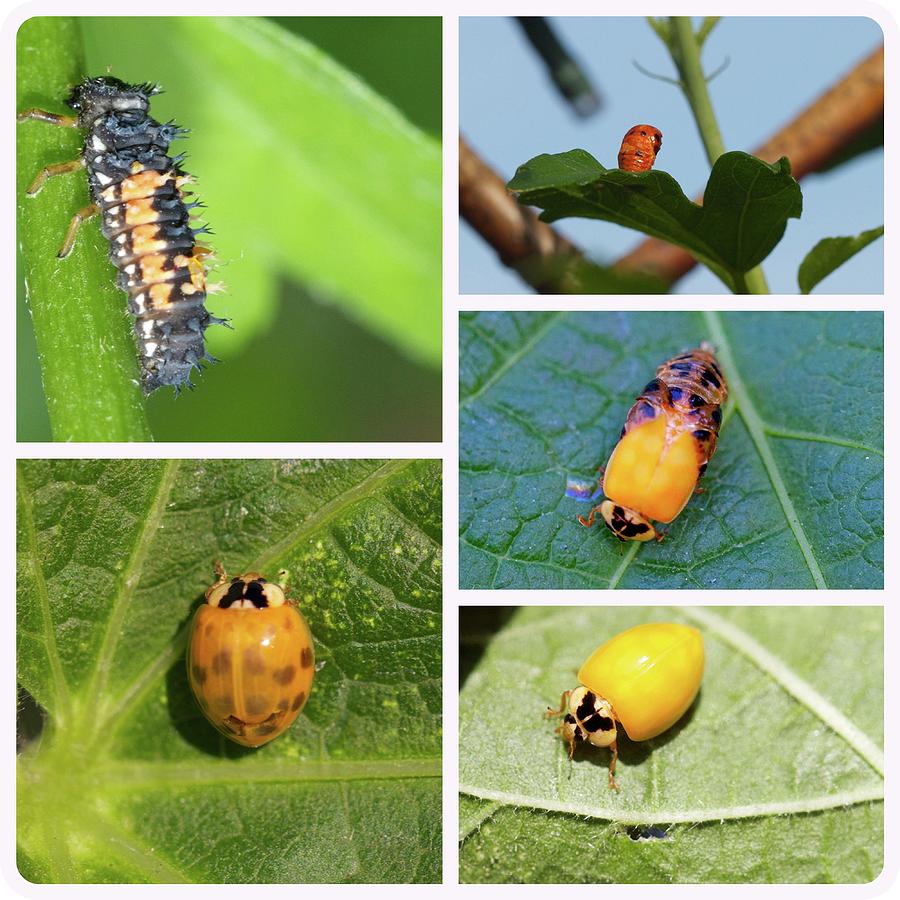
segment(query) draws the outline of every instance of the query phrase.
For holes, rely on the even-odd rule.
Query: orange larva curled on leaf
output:
[[[217,581],[206,590],[206,603],[199,607],[193,620],[187,655],[188,678],[195,697],[204,715],[213,726],[232,741],[247,747],[259,747],[287,730],[300,713],[308,697],[315,672],[312,636],[305,619],[280,586],[253,571],[228,579],[222,566],[216,562]]]
[[[647,172],[653,165],[662,145],[662,132],[653,125],[640,124],[632,127],[624,136],[618,155],[618,166],[621,170],[631,172]]]

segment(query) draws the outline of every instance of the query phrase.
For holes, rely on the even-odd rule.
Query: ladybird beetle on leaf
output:
[[[718,433],[722,418],[721,408],[727,398],[727,384],[710,345],[705,343],[701,347],[676,356],[662,364],[630,409],[620,438],[604,470],[601,486],[606,499],[592,509],[587,517],[578,516],[579,523],[591,528],[597,512],[611,531],[622,541],[661,540],[663,536],[653,525],[651,520],[669,523],[677,517],[686,505],[716,448]]]
[[[203,714],[214,727],[231,740],[246,747],[259,747],[287,730],[299,714],[308,698],[315,671],[313,641],[306,621],[280,585],[268,581],[258,573],[250,572],[229,579],[218,561],[214,568],[219,579],[205,591],[206,603],[199,607],[193,620],[186,659],[189,683]]]
[[[618,155],[618,166],[621,170],[631,172],[645,172],[652,168],[662,145],[662,132],[654,126],[648,125],[634,125],[624,136]]]
[[[177,394],[183,386],[192,387],[191,370],[202,371],[202,361],[216,362],[206,351],[203,334],[210,325],[228,323],[205,310],[206,294],[220,290],[222,285],[206,283],[206,263],[213,251],[196,242],[197,235],[208,232],[207,226],[193,227],[194,210],[203,204],[186,200],[193,179],[181,167],[184,155],[168,156],[169,143],[187,133],[172,122],[159,123],[149,115],[150,98],[161,90],[152,84],[130,85],[108,75],[86,79],[76,86],[65,103],[78,114],[68,117],[32,107],[17,116],[19,123],[30,119],[87,131],[80,158],[43,168],[26,192],[29,197],[38,195],[48,178],[85,168],[92,202],[73,216],[58,256],[63,259],[72,251],[80,224],[100,213],[102,234],[110,241],[109,258],[118,271],[117,284],[128,296],[128,310],[135,318],[134,329],[140,349],[141,381],[146,395],[164,385],[173,385]]]
[[[690,707],[699,691],[704,669],[704,649],[702,636],[696,628],[676,623],[650,623],[633,627],[608,640],[592,653],[578,672],[579,687],[562,693],[559,709],[548,708],[547,717],[564,716],[556,731],[567,744],[569,759],[573,757],[576,745],[582,743],[610,750],[609,789],[619,790],[614,775],[618,755],[617,738],[617,723],[632,741],[644,741],[657,736],[672,727]]]

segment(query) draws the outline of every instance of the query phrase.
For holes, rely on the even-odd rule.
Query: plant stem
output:
[[[56,257],[72,215],[90,203],[83,171],[51,178],[36,197],[27,197],[25,190],[44,165],[74,160],[80,154],[82,137],[76,129],[53,127],[40,121],[28,120],[17,124],[17,234],[21,255],[21,270],[34,329],[46,402],[54,440],[77,441],[127,441],[151,439],[139,380],[136,348],[122,293],[116,287],[114,270],[107,258],[108,246],[94,220],[81,226],[73,252],[63,260]],[[64,113],[64,99],[85,73],[82,39],[77,21],[69,17],[35,17],[24,22],[17,35],[17,109],[36,107]]]
[[[700,43],[694,31],[690,17],[671,17],[670,40],[669,48],[680,75],[681,85],[692,111],[711,167],[725,151],[725,147],[710,98],[700,58]],[[735,293],[768,293],[769,289],[761,266],[757,266],[744,274],[740,284],[736,286]]]

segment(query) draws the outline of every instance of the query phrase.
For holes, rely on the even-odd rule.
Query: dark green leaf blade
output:
[[[494,637],[460,694],[461,880],[467,882],[868,882],[877,876],[883,863],[883,610],[879,607],[764,607],[704,609],[698,608],[524,608]],[[571,762],[543,711],[557,705],[561,689],[575,687],[577,668],[598,643],[633,625],[650,621],[686,621],[703,631],[707,660],[701,695],[684,719],[659,737],[639,744],[620,738],[617,795],[607,788],[607,752],[580,748]],[[518,713],[510,723],[483,712],[509,691],[516,695]],[[767,754],[750,735],[761,736],[778,752]]]
[[[789,218],[799,218],[802,210],[802,197],[798,183],[791,176],[789,162],[784,158],[771,165],[738,150],[724,154],[716,161],[707,184],[702,208],[688,199],[674,178],[660,170],[634,174],[616,169],[607,170],[584,150],[573,150],[566,153],[538,156],[521,166],[507,187],[519,193],[520,202],[542,208],[541,218],[550,222],[571,216],[600,219],[631,228],[685,248],[735,290],[740,276],[764,260],[782,237]]]
[[[812,588],[880,588],[883,584],[883,326],[880,314],[517,313],[462,315],[460,323],[460,583],[463,588]],[[567,477],[590,482],[612,452],[629,407],[661,362],[705,339],[715,344],[735,402],[723,425],[718,449],[703,479],[703,490],[671,524],[662,544],[622,545],[602,527],[586,531],[575,518],[589,507],[565,495]]]
[[[41,880],[153,882],[435,881],[440,879],[441,634],[440,463],[433,461],[100,461],[22,462],[19,471],[20,551],[18,677],[49,712],[48,732],[20,760],[18,838],[24,871]],[[288,571],[290,587],[313,631],[319,667],[309,700],[298,722],[277,740],[253,752],[228,743],[204,720],[187,687],[183,657],[187,628],[207,583],[212,559],[220,557],[230,570]]]
[[[809,294],[815,286],[840,266],[884,234],[884,225],[852,236],[821,239],[805,257],[798,270],[798,283],[802,294]]]

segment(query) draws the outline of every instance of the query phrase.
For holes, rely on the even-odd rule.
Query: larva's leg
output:
[[[55,114],[38,108],[29,108],[17,114],[17,121],[22,122],[30,119],[34,119],[58,126],[63,127],[74,128],[78,128],[78,121],[76,117]]]
[[[25,193],[30,197],[34,197],[39,193],[48,179],[55,176],[72,172],[84,166],[83,158],[79,158],[68,162],[51,165],[44,167],[34,180]]]
[[[58,258],[64,258],[70,253],[73,248],[78,230],[81,224],[95,215],[99,212],[99,207],[95,204],[91,204],[80,210],[73,216],[68,229],[62,246],[57,254]]]

